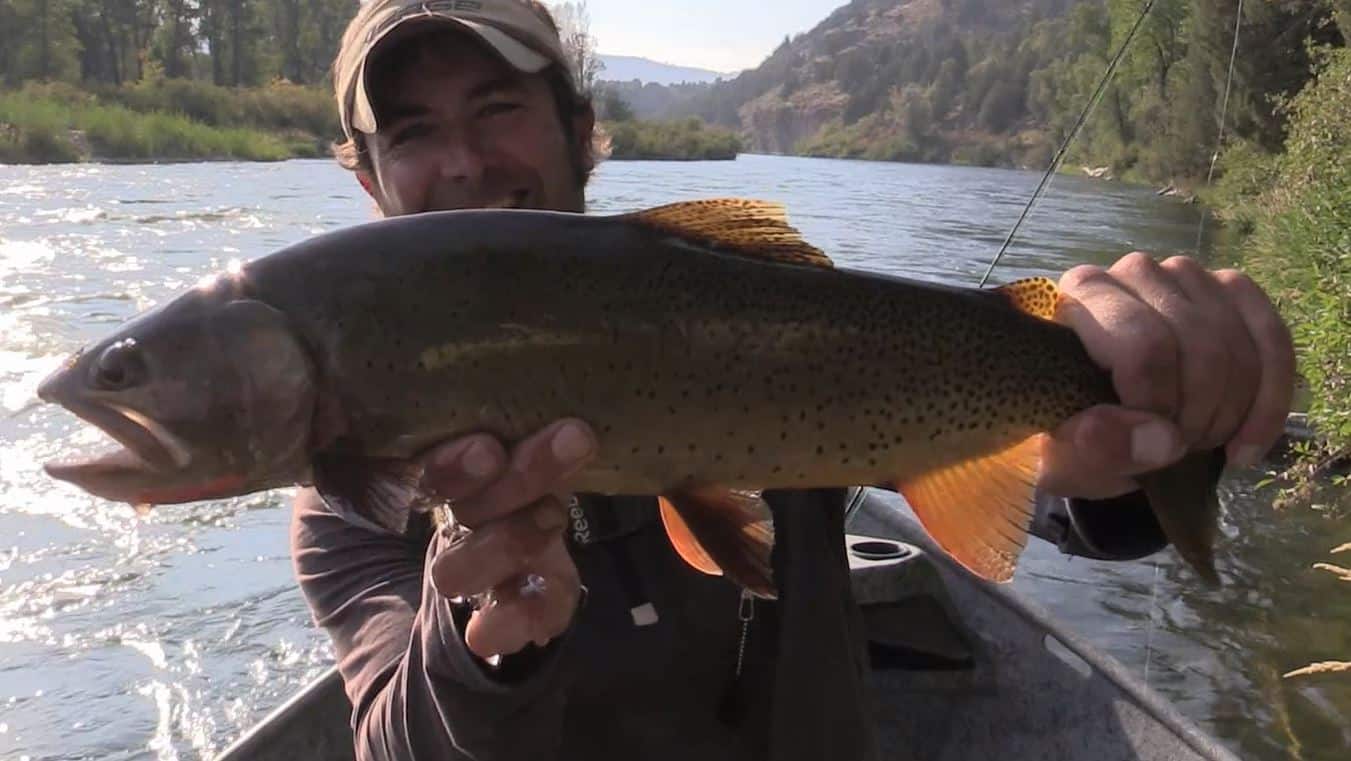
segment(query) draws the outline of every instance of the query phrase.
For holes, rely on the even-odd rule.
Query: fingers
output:
[[[1054,494],[1092,499],[1104,499],[1136,491],[1139,487],[1132,477],[1157,469],[1181,458],[1186,450],[1180,430],[1171,421],[1150,413],[1111,406],[1098,406],[1085,411],[1068,420],[1043,442],[1040,487]]]
[[[1180,421],[1188,440],[1196,442],[1194,449],[1210,449],[1222,445],[1240,426],[1253,403],[1262,371],[1258,350],[1243,318],[1216,278],[1189,257],[1173,257],[1161,263],[1160,268],[1185,292],[1199,319],[1197,335],[1202,348],[1190,352],[1192,361],[1213,374],[1223,373],[1215,381],[1220,387],[1210,400],[1198,399],[1191,417]],[[1213,387],[1205,371],[1194,373],[1194,388]],[[1199,410],[1210,408],[1208,420]],[[1213,353],[1207,353],[1206,346],[1213,347]],[[1189,406],[1189,400],[1184,403],[1184,410]]]
[[[1178,409],[1181,394],[1179,386],[1179,348],[1175,337],[1161,315],[1124,286],[1115,275],[1101,268],[1087,265],[1071,269],[1061,278],[1060,287],[1067,297],[1059,307],[1057,317],[1077,332],[1092,360],[1112,373],[1113,382],[1122,405],[1171,417]]]
[[[523,585],[514,580],[493,588],[493,602],[473,613],[465,633],[466,643],[472,652],[484,658],[515,653],[531,643],[542,646],[566,631],[572,621],[581,595],[579,579],[560,533],[548,543],[539,559],[538,572],[544,587],[525,592]]]
[[[431,583],[438,593],[449,598],[474,597],[490,592],[490,603],[473,614],[466,632],[466,645],[481,657],[514,653],[532,641],[542,645],[567,629],[580,594],[580,577],[563,540],[563,529],[569,518],[559,494],[566,491],[566,481],[593,457],[598,447],[594,434],[582,421],[567,419],[558,421],[516,444],[509,453],[491,436],[469,436],[444,445],[424,458],[423,488],[454,503],[450,507],[456,522],[473,530],[434,557],[430,568]],[[521,591],[523,581],[535,576],[544,586],[528,594]]]
[[[458,439],[435,449],[424,458],[423,490],[447,500],[462,500],[479,492],[500,474],[508,460],[508,456],[501,444],[493,437],[485,434],[475,434]]]
[[[594,456],[598,446],[594,434],[586,424],[579,420],[565,419],[554,423],[519,443],[512,451],[503,471],[480,489],[456,499],[454,514],[459,521],[472,528],[505,515],[545,496],[564,491],[566,479],[578,471]]]
[[[1228,442],[1227,455],[1232,462],[1244,466],[1254,465],[1271,448],[1283,432],[1285,421],[1293,402],[1296,362],[1292,337],[1288,328],[1267,296],[1251,279],[1232,269],[1215,272],[1215,278],[1235,305],[1255,345],[1261,374],[1252,404],[1237,431]]]
[[[559,536],[568,519],[566,509],[561,500],[549,495],[528,508],[516,510],[511,515],[484,524],[447,549],[439,553],[433,562],[431,571],[433,584],[442,595],[449,597],[471,596],[491,589],[536,570],[536,562],[550,542]]]

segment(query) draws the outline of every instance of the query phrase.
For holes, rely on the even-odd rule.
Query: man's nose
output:
[[[471,136],[461,134],[449,141],[442,152],[441,163],[441,174],[443,178],[459,183],[473,183],[481,180],[486,168],[488,161],[480,141]]]

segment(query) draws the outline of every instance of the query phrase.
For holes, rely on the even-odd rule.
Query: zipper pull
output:
[[[738,678],[741,674],[744,660],[744,654],[748,636],[749,627],[754,615],[754,596],[747,590],[742,590],[738,611],[738,618],[741,623],[741,628],[735,674]]]

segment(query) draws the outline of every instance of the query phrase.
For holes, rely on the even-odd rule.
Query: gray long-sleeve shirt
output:
[[[569,632],[542,649],[532,646],[492,667],[466,649],[462,634],[470,612],[435,593],[424,570],[443,540],[429,532],[403,540],[354,526],[333,514],[313,492],[301,493],[292,522],[292,551],[297,576],[317,623],[330,633],[353,711],[352,722],[358,759],[704,759],[859,759],[872,757],[871,712],[866,705],[864,638],[843,552],[843,491],[767,493],[776,520],[775,568],[781,599],[754,602],[750,627],[739,620],[747,608],[732,582],[691,570],[671,549],[652,499],[583,499],[568,544],[589,593]],[[1156,523],[1136,496],[1108,505],[1078,505],[1066,510],[1063,500],[1045,500],[1033,531],[1068,551],[1100,557],[1135,557],[1163,547]]]

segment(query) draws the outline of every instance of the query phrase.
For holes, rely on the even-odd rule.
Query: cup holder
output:
[[[895,560],[904,558],[912,554],[912,550],[906,546],[895,542],[880,540],[867,540],[855,542],[850,545],[850,551],[857,556],[866,560],[876,561]]]

